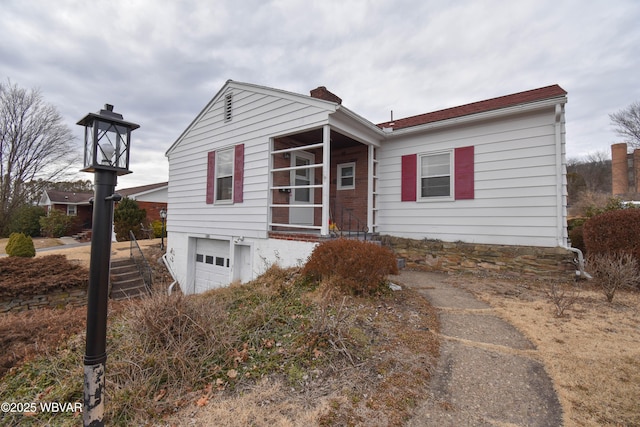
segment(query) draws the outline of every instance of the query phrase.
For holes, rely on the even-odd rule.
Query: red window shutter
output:
[[[455,179],[455,200],[474,199],[474,146],[455,148],[455,159],[454,163]]]
[[[235,145],[234,162],[233,192],[233,199],[234,203],[239,203],[243,202],[243,191],[244,169],[244,144]]]
[[[212,152],[208,152],[207,163],[207,171],[206,194],[206,204],[213,204],[214,202],[215,166],[215,151],[210,151]]]
[[[417,193],[417,155],[413,154],[402,156],[401,165],[401,201],[416,201]]]

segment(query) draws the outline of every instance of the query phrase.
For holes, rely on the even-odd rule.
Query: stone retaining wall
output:
[[[457,242],[453,243],[428,240],[417,240],[387,236],[382,236],[383,243],[391,247],[398,256],[404,260],[406,268],[429,271],[488,273],[493,274],[538,277],[543,276],[547,277],[560,276],[567,278],[574,278],[576,269],[574,262],[575,253],[561,247],[553,248],[476,244]]]
[[[0,299],[0,313],[13,312],[43,308],[61,308],[82,306],[87,304],[87,288],[72,289],[52,291],[46,294],[36,295],[27,295],[29,296],[20,295],[4,299]]]

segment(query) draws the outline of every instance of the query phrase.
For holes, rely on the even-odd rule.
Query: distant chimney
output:
[[[320,99],[333,102],[340,104],[342,103],[342,99],[331,92],[327,90],[325,86],[320,86],[310,91],[310,96],[314,98]]]
[[[629,179],[627,153],[627,143],[619,143],[611,145],[612,161],[612,191],[613,195],[623,195],[629,193]]]

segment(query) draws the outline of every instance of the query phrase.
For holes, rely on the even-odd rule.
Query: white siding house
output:
[[[491,244],[549,247],[566,247],[566,207],[564,106],[567,92],[556,85],[376,125],[342,106],[341,99],[320,86],[308,96],[229,80],[166,152],[169,160],[168,221],[168,250],[170,263],[184,292],[192,293],[254,278],[275,261],[284,266],[302,264],[318,240],[337,234],[377,234],[411,238]]]

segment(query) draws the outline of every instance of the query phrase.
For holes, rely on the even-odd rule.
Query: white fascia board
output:
[[[384,132],[385,139],[390,139],[408,134],[421,132],[480,121],[495,118],[503,117],[528,111],[533,111],[546,108],[554,107],[558,104],[566,104],[567,100],[566,96],[562,96],[548,99],[489,111],[480,113],[476,113],[449,119],[429,123],[390,131]]]
[[[381,142],[384,138],[384,131],[371,122],[367,120],[345,107],[340,105],[335,113],[329,115],[329,124],[336,130],[360,142],[378,147],[380,146]]]

